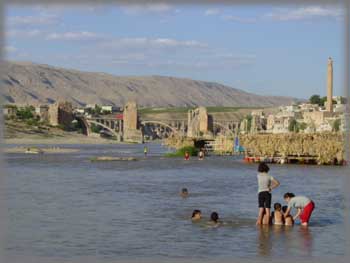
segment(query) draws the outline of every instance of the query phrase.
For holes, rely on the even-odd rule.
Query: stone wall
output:
[[[331,163],[336,157],[338,161],[342,161],[345,159],[344,146],[344,135],[340,133],[332,133],[327,133],[301,134],[298,133],[294,134],[256,134],[240,135],[240,143],[243,147],[254,155],[270,157],[275,156],[315,156],[320,163]]]

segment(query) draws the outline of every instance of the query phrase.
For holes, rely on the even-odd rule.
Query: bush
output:
[[[16,114],[19,119],[24,120],[28,120],[34,118],[34,116],[33,112],[35,109],[33,111],[33,107],[29,106],[30,107],[25,107],[17,110]]]
[[[91,127],[91,132],[96,133],[100,133],[100,132],[102,129],[103,128],[94,124],[92,124]]]
[[[28,119],[26,120],[26,124],[30,126],[38,126],[39,125],[39,121],[38,120],[33,118],[34,119]]]
[[[333,123],[332,128],[333,131],[338,132],[340,130],[341,120],[340,119],[336,119]]]
[[[183,157],[185,156],[185,152],[188,151],[191,157],[192,156],[197,156],[198,154],[198,149],[193,146],[186,146],[179,149],[174,153],[169,153],[165,155],[168,157]]]
[[[312,95],[309,100],[310,103],[313,104],[317,104],[321,106],[321,100],[320,95],[314,94],[316,95]]]

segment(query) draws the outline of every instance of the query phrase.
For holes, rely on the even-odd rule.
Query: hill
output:
[[[75,106],[95,103],[122,106],[129,100],[134,100],[142,107],[191,107],[195,106],[228,107],[266,107],[290,104],[295,99],[290,97],[262,96],[250,93],[217,83],[180,78],[160,76],[115,76],[103,73],[84,72],[80,71],[27,62],[4,62],[3,67],[0,95],[5,103],[30,104],[51,103],[64,100],[71,101]]]

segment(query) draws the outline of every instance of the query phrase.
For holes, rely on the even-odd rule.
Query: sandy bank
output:
[[[59,144],[116,144],[121,143],[116,141],[101,138],[97,137],[75,136],[65,136],[63,137],[52,137],[48,138],[38,137],[32,137],[14,138],[4,139],[4,144],[26,144],[30,145],[47,144],[54,144],[52,145]]]
[[[30,153],[34,154],[39,153],[46,153],[44,154],[51,153],[70,153],[77,152],[80,150],[78,149],[67,148],[53,147],[47,147],[43,148],[35,147],[28,147],[20,146],[22,147],[5,148],[4,147],[3,152],[8,153]]]

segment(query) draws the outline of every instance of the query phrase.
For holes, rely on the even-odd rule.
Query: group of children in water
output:
[[[272,190],[279,186],[280,182],[269,174],[269,166],[263,162],[259,164],[257,177],[258,181],[258,201],[259,211],[258,218],[256,224],[259,225],[263,224],[266,225],[270,224],[281,225],[293,225],[295,220],[299,218],[302,226],[308,226],[311,215],[315,207],[314,201],[305,196],[296,196],[292,193],[285,193],[283,197],[284,197],[285,202],[289,205],[281,207],[283,206],[279,203],[274,203],[274,211],[271,215],[271,211]],[[293,216],[291,214],[291,209],[297,209],[297,213]]]
[[[274,203],[273,207],[274,211],[271,213],[272,190],[280,185],[279,181],[268,174],[269,168],[266,163],[263,162],[259,164],[257,177],[258,181],[258,203],[259,209],[258,218],[256,222],[257,225],[268,225],[272,224],[277,225],[293,226],[296,219],[300,219],[301,225],[304,226],[308,226],[312,213],[315,207],[314,201],[305,196],[296,196],[292,193],[285,193],[283,197],[287,205],[283,206],[279,203]],[[217,212],[212,212],[211,214],[209,223],[213,224],[216,226],[220,225],[219,216]],[[194,210],[191,217],[192,221],[197,221],[201,219],[202,215],[200,210]],[[182,188],[180,195],[185,198],[189,195],[187,188]],[[291,213],[292,209],[296,209],[297,213],[293,216]]]
[[[209,225],[216,226],[217,226],[220,224],[219,217],[218,213],[216,212],[212,212],[210,216]],[[202,215],[201,210],[195,209],[192,213],[191,220],[194,222],[199,221],[202,219]],[[185,198],[188,197],[189,193],[187,188],[183,188],[180,193],[181,197]]]

